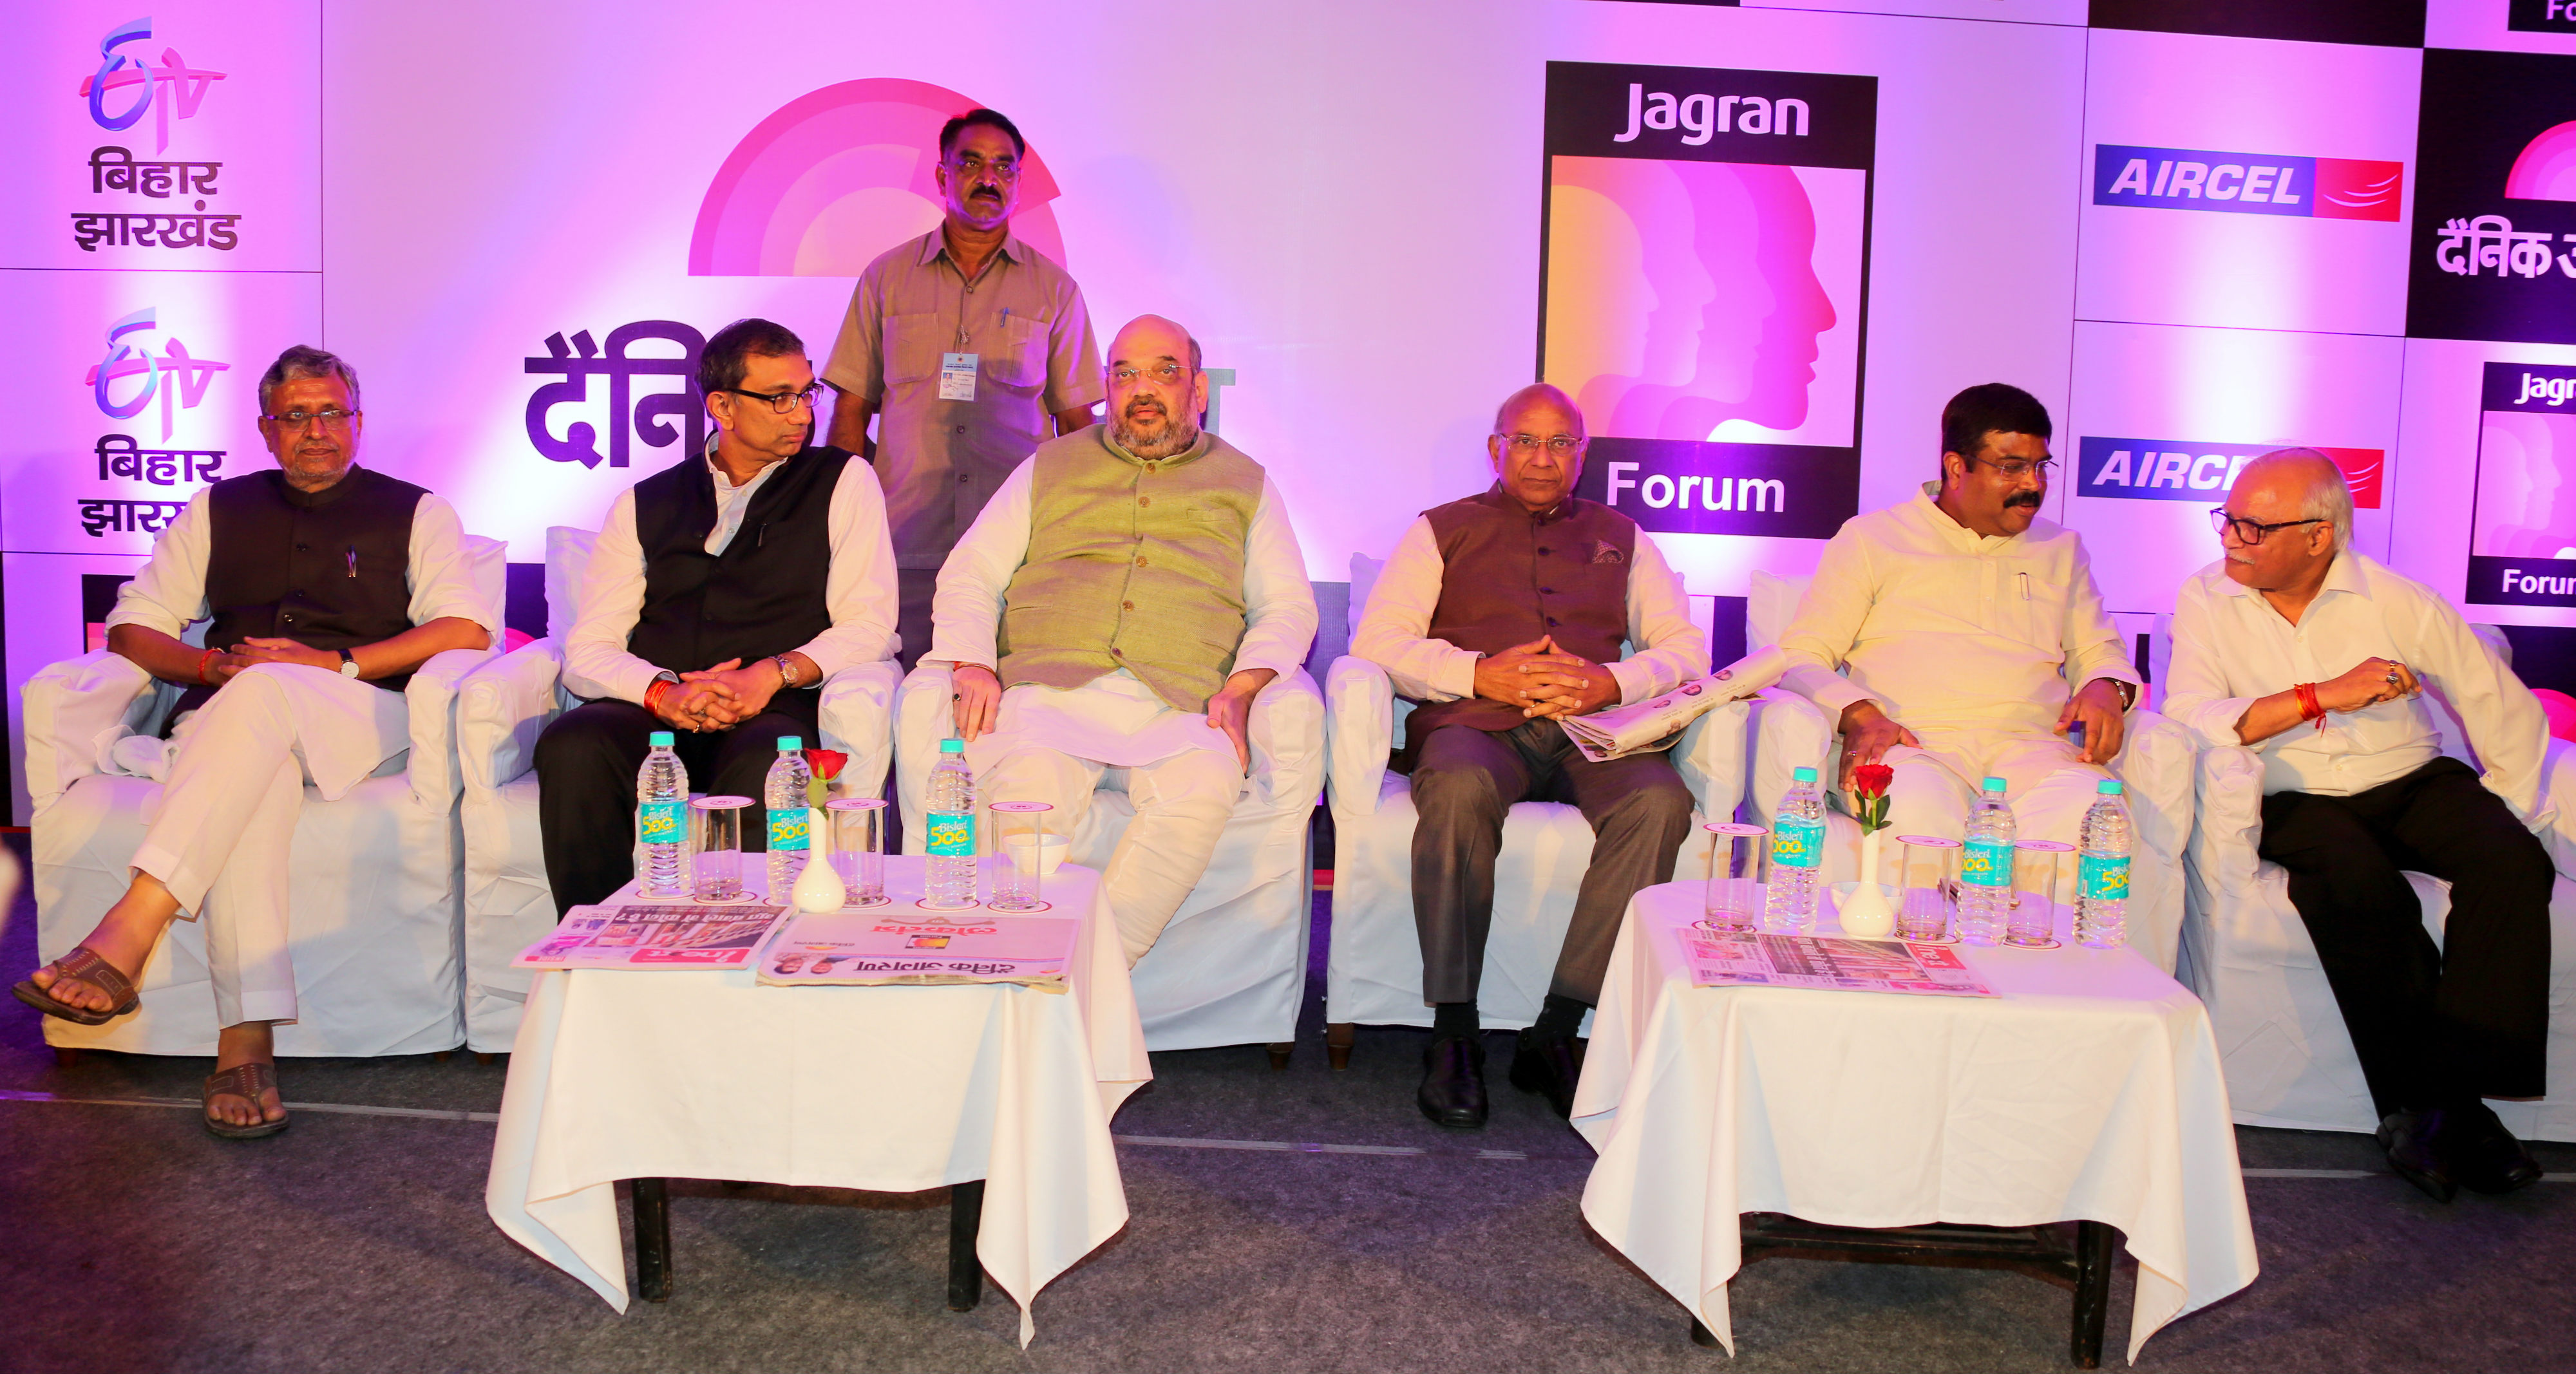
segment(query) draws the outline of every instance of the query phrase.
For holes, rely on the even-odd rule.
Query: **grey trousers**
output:
[[[1500,733],[1459,725],[1439,726],[1418,744],[1410,788],[1419,819],[1413,841],[1413,895],[1423,961],[1426,1002],[1472,1002],[1477,995],[1491,920],[1496,860],[1508,807],[1526,799],[1576,805],[1593,829],[1596,841],[1553,976],[1551,992],[1588,1004],[1596,1003],[1624,909],[1638,888],[1670,881],[1680,846],[1689,833],[1694,802],[1667,755],[1659,752],[1598,763],[1585,760],[1555,721],[1537,719]]]

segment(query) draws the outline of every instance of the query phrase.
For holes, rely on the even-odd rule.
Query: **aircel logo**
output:
[[[2224,500],[2241,468],[2252,458],[2288,445],[2275,443],[2225,444],[2196,441],[2098,437],[2086,436],[2079,443],[2078,495],[2090,497],[2191,501],[2212,505]],[[2373,449],[2317,447],[2342,469],[2357,508],[2376,509],[2380,505],[2385,452]]]
[[[2105,144],[2097,145],[2093,204],[2319,218],[2397,221],[2402,198],[2403,164],[2395,162],[2251,154]]]
[[[1718,133],[1808,135],[1811,115],[1807,102],[1800,99],[1694,93],[1679,97],[1667,91],[1647,92],[1642,83],[1630,83],[1625,131],[1615,136],[1613,142],[1634,142],[1647,130],[1683,130],[1679,142],[1692,146],[1706,145]]]

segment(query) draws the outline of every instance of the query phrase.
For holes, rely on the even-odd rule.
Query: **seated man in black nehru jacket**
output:
[[[536,746],[541,836],[549,883],[560,910],[600,902],[631,880],[636,778],[655,730],[671,729],[695,791],[757,797],[782,735],[819,746],[819,689],[834,672],[891,656],[896,610],[894,565],[880,488],[871,469],[841,449],[811,446],[817,385],[800,339],[778,324],[749,318],[720,329],[703,347],[698,379],[717,430],[707,450],[640,481],[614,501],[584,576],[576,622],[565,646],[564,685],[587,702],[549,725]],[[745,825],[745,848],[765,847],[765,827]]]
[[[1510,1075],[1514,1085],[1543,1094],[1558,1115],[1569,1115],[1578,1069],[1572,1042],[1583,1015],[1597,1000],[1619,921],[1636,889],[1670,880],[1694,805],[1672,762],[1660,751],[1594,763],[1580,755],[1557,720],[1649,698],[1708,671],[1707,636],[1689,620],[1682,584],[1631,519],[1573,494],[1587,441],[1582,414],[1562,391],[1540,383],[1517,391],[1502,405],[1486,445],[1498,482],[1486,492],[1427,511],[1403,536],[1380,575],[1352,640],[1352,652],[1387,669],[1397,691],[1420,702],[1406,723],[1416,813],[1412,880],[1427,1000],[1436,1012],[1418,1105],[1442,1126],[1482,1127],[1488,1113],[1477,997],[1493,903],[1495,863],[1508,807],[1525,799],[1574,804],[1596,831],[1593,853],[1538,1022],[1521,1033]]]
[[[218,1023],[217,1072],[204,1082],[204,1126],[232,1140],[274,1135],[289,1125],[274,1074],[272,1023],[296,1020],[298,1001],[288,933],[291,852],[307,782],[332,801],[411,748],[404,684],[438,652],[488,647],[500,615],[474,588],[457,513],[438,495],[355,464],[363,426],[357,377],[335,355],[301,345],[284,352],[259,381],[260,431],[279,468],[226,479],[198,493],[158,537],[150,560],[122,592],[108,619],[108,648],[162,681],[186,685],[170,715],[173,748],[157,813],[131,860],[131,886],[76,948],[13,989],[21,1000],[59,1018],[95,1025],[136,1009],[134,983],[170,920],[183,913],[202,921]],[[178,638],[197,620],[210,620],[202,650]]]

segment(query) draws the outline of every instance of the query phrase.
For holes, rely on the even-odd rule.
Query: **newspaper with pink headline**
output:
[[[1675,930],[1695,986],[1773,986],[1940,996],[1995,997],[1999,995],[1978,980],[1951,946],[1894,940],[1712,932],[1694,924]]]
[[[905,902],[881,908],[795,914],[763,950],[757,968],[760,983],[780,986],[913,985],[1012,983],[1062,993],[1076,952],[1083,917],[1069,913],[1000,913],[982,909],[935,913]]]
[[[1704,678],[1684,683],[1649,700],[1581,716],[1559,717],[1560,726],[1589,762],[1596,762],[1670,748],[1693,721],[1720,705],[1752,696],[1780,680],[1789,662],[1778,647],[1764,648]]]
[[[754,953],[773,931],[784,908],[752,904],[655,904],[575,906],[548,936],[526,948],[513,961],[513,967],[538,969],[609,968],[632,970],[682,971],[749,967]]]

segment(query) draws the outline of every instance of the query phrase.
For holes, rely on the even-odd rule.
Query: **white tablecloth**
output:
[[[614,1180],[643,1177],[712,1178],[900,1193],[986,1179],[978,1255],[996,1283],[1020,1305],[1022,1345],[1035,1331],[1029,1312],[1036,1292],[1124,1226],[1128,1213],[1108,1120],[1151,1072],[1114,922],[1094,871],[1068,864],[1048,879],[1044,895],[1057,910],[1089,914],[1066,994],[1010,986],[761,988],[751,972],[546,971],[535,978],[513,1051],[485,1203],[503,1232],[586,1283],[621,1312],[629,1302]],[[922,892],[923,859],[896,855],[887,861],[889,894],[906,906]]]
[[[1631,903],[1614,951],[1574,1108],[1574,1123],[1600,1154],[1582,1199],[1589,1224],[1732,1347],[1726,1285],[1741,1265],[1739,1214],[1774,1211],[1829,1225],[1883,1228],[1942,1222],[2013,1227],[2087,1218],[2120,1228],[2139,1268],[2128,1358],[2164,1323],[2247,1286],[2258,1270],[2219,1059],[2203,1004],[2132,950],[1965,948],[1965,959],[2000,1000],[1777,988],[1694,988],[1672,931],[1700,918],[1701,883],[1645,888]]]

